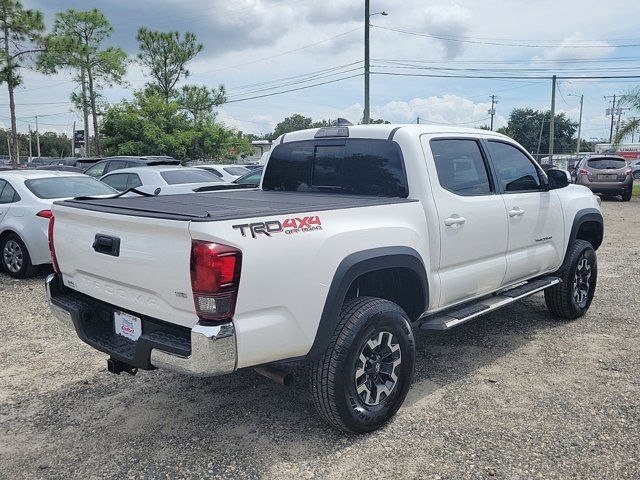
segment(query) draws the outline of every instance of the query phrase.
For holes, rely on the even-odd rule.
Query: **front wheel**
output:
[[[624,191],[621,196],[623,201],[627,202],[631,200],[632,196],[632,189],[627,190],[629,191]]]
[[[367,433],[379,428],[393,416],[403,403],[411,383],[415,361],[415,344],[410,322],[405,312],[396,304],[386,300],[370,297],[360,297],[346,301],[342,308],[339,321],[330,343],[322,357],[311,365],[310,378],[313,402],[319,414],[330,424],[345,431],[355,433]]]
[[[556,274],[562,279],[561,283],[545,290],[545,299],[548,309],[555,317],[565,319],[575,319],[584,315],[589,308],[595,292],[597,277],[597,261],[596,254],[591,244],[584,240],[576,240],[570,248],[569,257],[566,265]]]

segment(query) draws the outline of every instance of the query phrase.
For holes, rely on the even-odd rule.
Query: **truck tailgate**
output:
[[[191,238],[189,231],[189,222],[118,215],[54,205],[55,224],[54,237],[56,255],[67,287],[134,313],[142,314],[191,328],[197,321],[191,290],[190,263]],[[96,251],[93,246],[97,236],[106,236],[119,240],[119,251],[117,255]]]

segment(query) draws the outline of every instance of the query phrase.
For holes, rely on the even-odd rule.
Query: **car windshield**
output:
[[[170,185],[197,183],[208,183],[221,182],[220,178],[206,170],[200,169],[186,170],[188,169],[177,169],[173,170],[162,171],[160,174],[165,181]]]
[[[626,165],[626,161],[621,159],[607,158],[600,158],[587,161],[590,168],[606,170],[604,169],[623,169]]]
[[[249,172],[249,170],[243,167],[223,167],[224,171],[229,174],[235,176],[240,176],[245,174]]]
[[[25,185],[33,194],[42,199],[70,198],[83,196],[106,195],[117,193],[118,192],[105,184],[93,178],[84,176],[62,176],[58,177],[43,178],[26,180]]]

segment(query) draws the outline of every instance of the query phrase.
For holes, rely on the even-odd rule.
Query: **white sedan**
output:
[[[95,179],[79,173],[38,170],[13,170],[0,172],[0,249],[2,270],[13,278],[25,278],[35,274],[38,265],[52,263],[48,243],[48,229],[52,203],[57,200],[81,196],[110,195],[117,193],[111,188]]]
[[[206,165],[198,165],[194,167],[196,168],[203,169],[215,175],[222,180],[228,182],[232,182],[238,178],[248,173],[250,170],[245,167],[238,165],[228,165],[208,164]]]
[[[128,168],[117,170],[102,176],[99,180],[121,192],[131,188],[147,193],[165,195],[169,194],[192,193],[199,188],[213,186],[223,186],[228,184],[211,173],[194,167],[166,166],[151,166]]]

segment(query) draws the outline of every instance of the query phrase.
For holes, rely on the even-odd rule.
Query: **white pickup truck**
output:
[[[109,370],[116,373],[158,368],[202,376],[222,375],[250,366],[277,379],[283,362],[307,362],[313,399],[319,414],[336,427],[353,432],[368,432],[381,426],[400,408],[410,386],[415,360],[414,329],[446,330],[542,290],[552,316],[564,319],[577,319],[589,309],[596,285],[596,253],[603,239],[603,221],[597,198],[585,187],[569,184],[566,171],[543,171],[522,147],[505,136],[481,130],[415,125],[366,125],[305,130],[283,135],[275,142],[259,189],[176,195],[67,200],[54,204],[50,238],[55,273],[45,281],[52,311],[86,343],[109,355]]]

